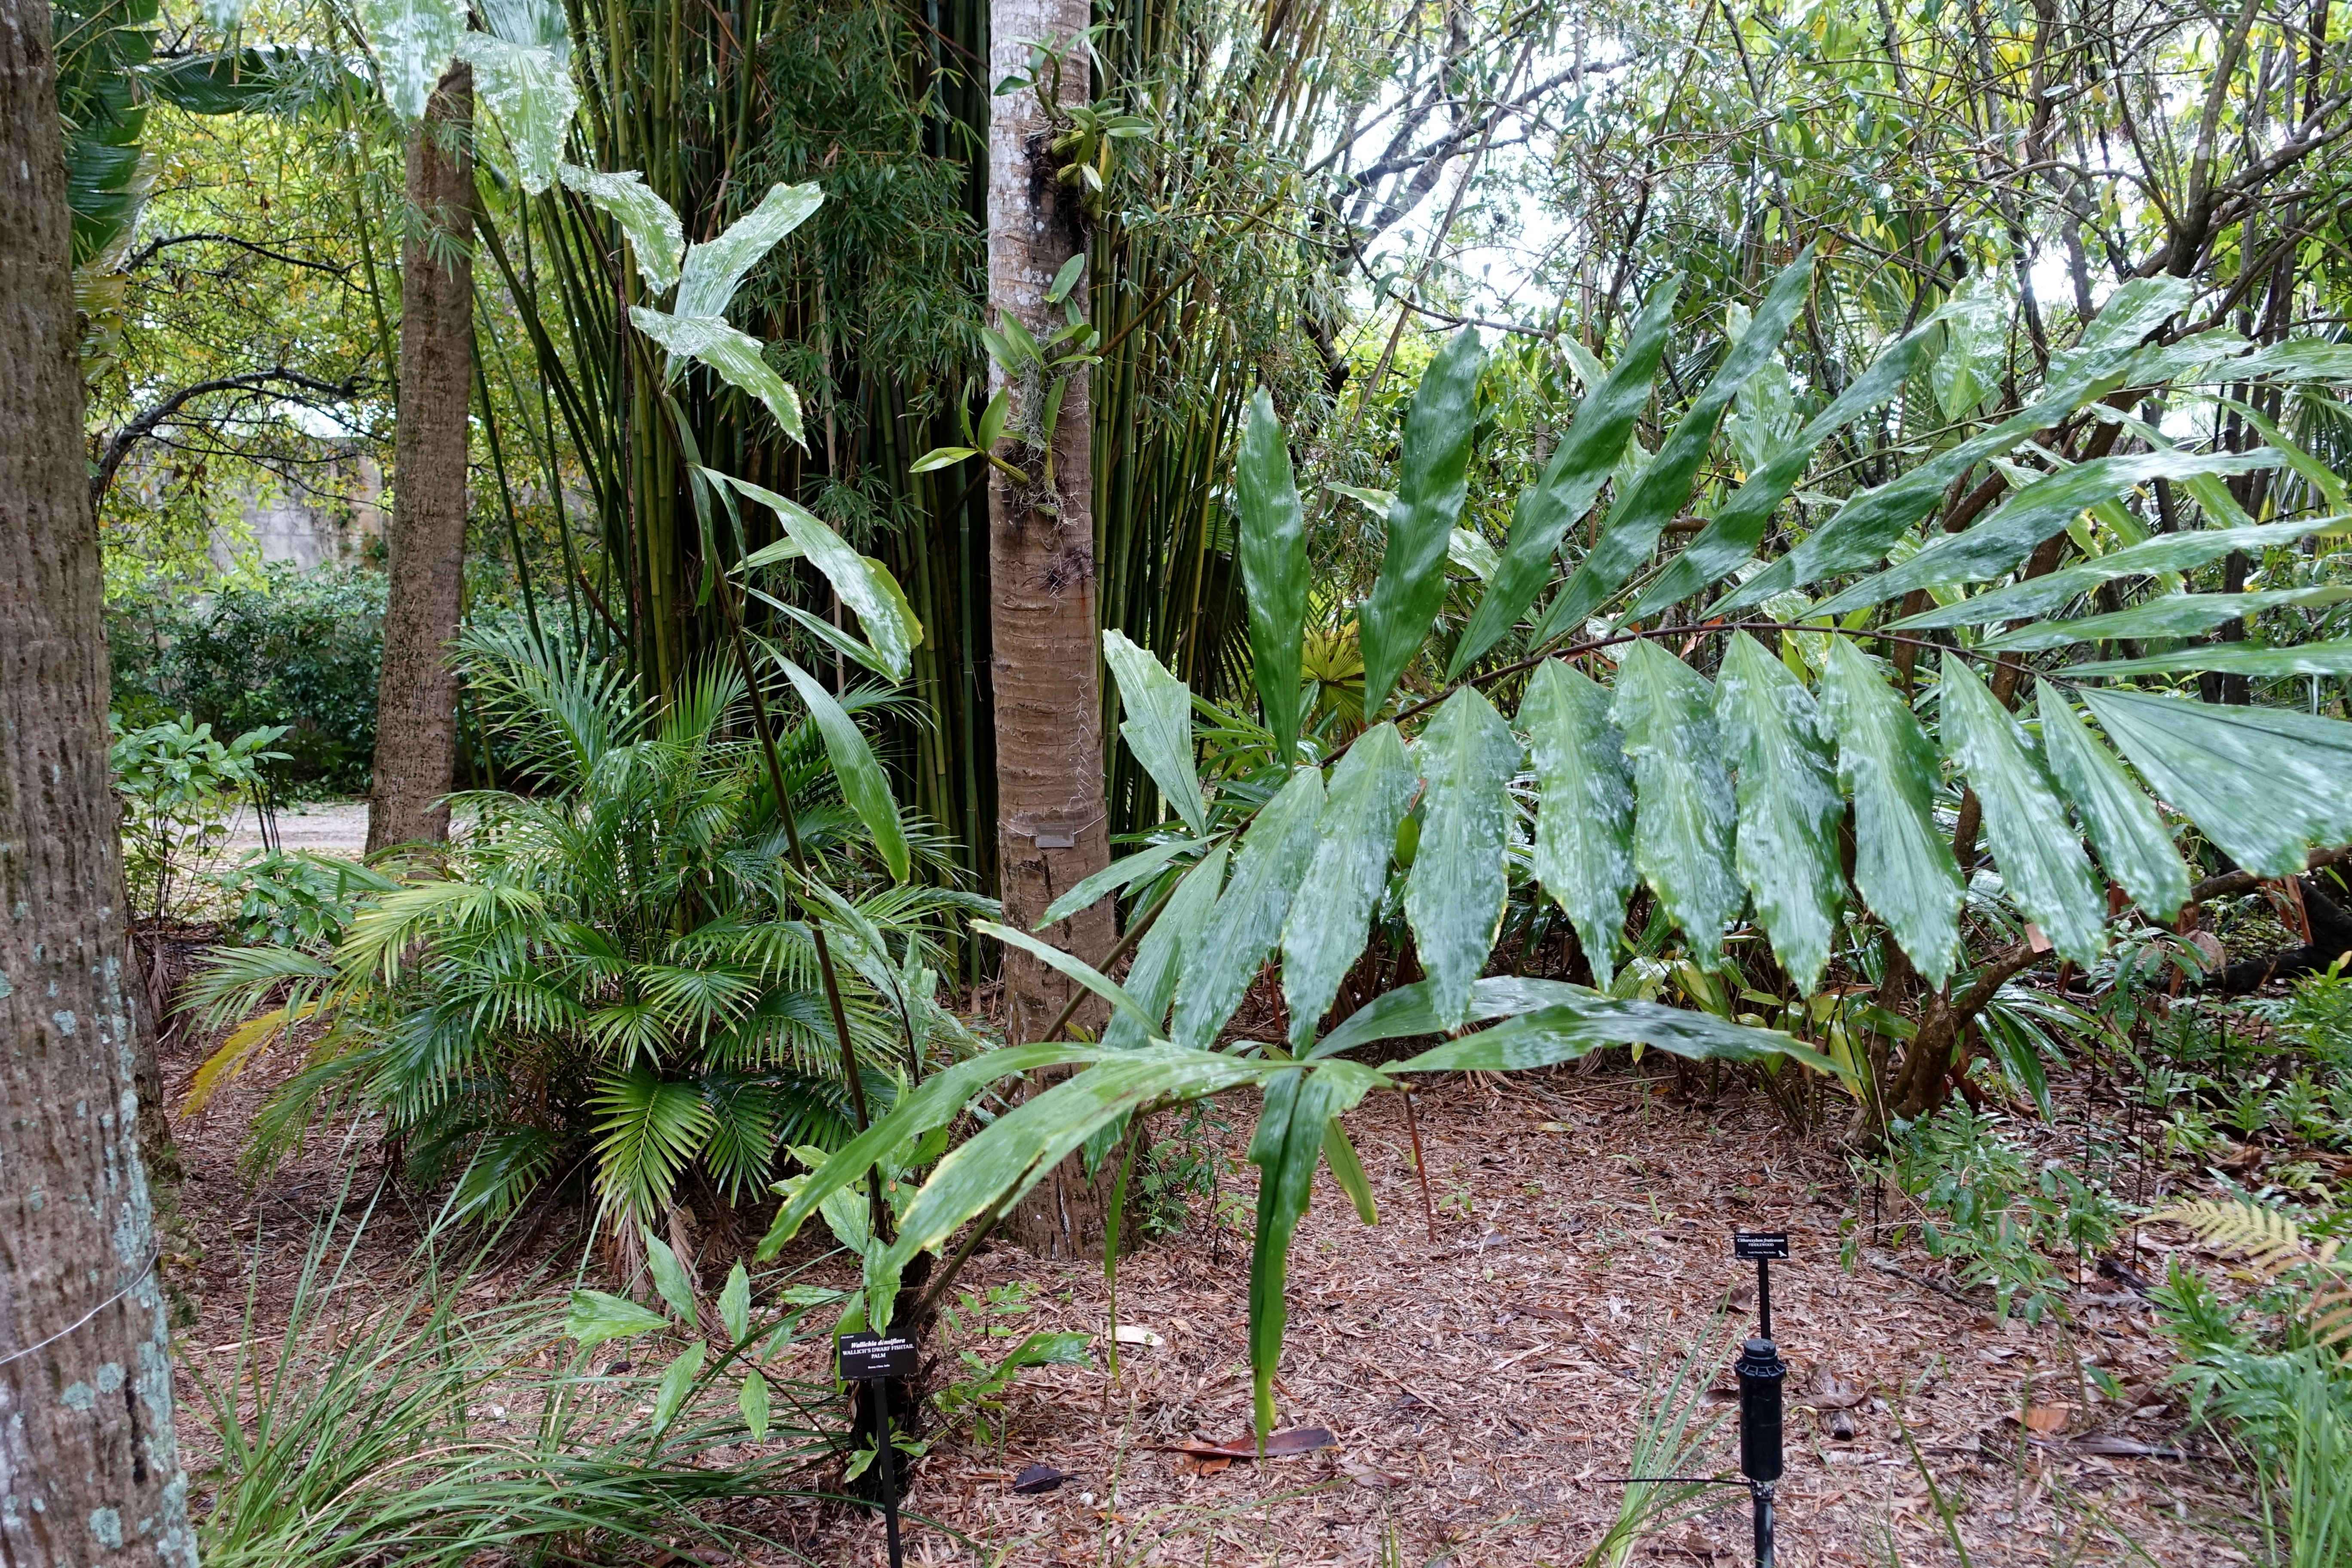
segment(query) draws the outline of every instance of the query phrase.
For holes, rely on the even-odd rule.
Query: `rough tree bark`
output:
[[[126,895],[108,765],[108,675],[97,533],[86,471],[66,190],[48,5],[42,0],[0,0],[0,1562],[16,1568],[157,1562],[194,1568],[196,1557],[174,1437],[165,1301],[156,1276],[152,1215],[135,1138],[133,1000],[126,982]]]
[[[1100,712],[1088,386],[1082,371],[1066,389],[1051,438],[1055,491],[1015,486],[993,472],[990,480],[990,579],[1001,888],[1006,922],[1029,930],[1055,897],[1108,863]],[[1055,182],[1049,122],[1034,94],[1025,91],[992,100],[988,199],[990,302],[996,315],[1016,315],[1042,339],[1050,330],[1045,296],[1059,268],[1086,245],[1087,220],[1077,191]],[[1088,0],[994,0],[991,14],[992,80],[1026,72],[1032,42],[1066,50],[1059,101],[1082,104],[1090,98],[1090,58],[1080,37],[1091,19]],[[1008,1215],[1004,1228],[1013,1241],[1046,1257],[1098,1252],[1105,1225],[1107,1179],[1090,1180],[1075,1156]],[[1070,983],[1030,956],[1008,949],[1003,968],[1007,1038],[1016,1043],[1038,1039],[1070,998]],[[1089,961],[1104,956],[1115,940],[1113,900],[1107,900],[1045,934]],[[1029,453],[1013,460],[1042,482],[1043,453]],[[1099,1026],[1101,1013],[1081,1010],[1079,1023]]]
[[[440,801],[454,788],[458,682],[445,648],[459,628],[467,499],[468,414],[471,391],[473,184],[470,153],[472,88],[469,66],[456,62],[442,77],[409,143],[406,164],[407,199],[435,232],[404,242],[394,512],[388,540],[390,559],[367,850],[446,838],[449,813]]]

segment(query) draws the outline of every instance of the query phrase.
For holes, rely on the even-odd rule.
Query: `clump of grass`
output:
[[[194,1366],[220,1458],[193,1483],[210,1500],[199,1531],[207,1568],[332,1568],[396,1563],[424,1568],[613,1560],[707,1546],[733,1558],[752,1544],[790,1551],[732,1521],[719,1505],[752,1497],[809,1496],[808,1471],[844,1440],[806,1413],[833,1403],[831,1388],[781,1386],[780,1418],[756,1446],[727,1400],[694,1398],[676,1419],[657,1426],[644,1414],[656,1398],[653,1375],[599,1369],[562,1336],[562,1297],[552,1289],[503,1290],[504,1300],[472,1310],[461,1306],[474,1266],[442,1268],[429,1244],[419,1253],[419,1282],[389,1302],[360,1314],[343,1308],[358,1232],[321,1232],[307,1252],[284,1333],[267,1345],[248,1336],[227,1368]],[[770,1352],[798,1334],[789,1321]]]

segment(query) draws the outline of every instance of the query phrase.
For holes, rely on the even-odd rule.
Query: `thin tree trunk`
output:
[[[471,389],[473,184],[470,153],[472,89],[469,66],[457,62],[443,76],[408,143],[407,199],[435,231],[404,242],[394,512],[389,537],[390,575],[380,679],[367,850],[446,838],[449,813],[440,801],[454,788],[458,682],[446,647],[459,631],[467,499],[468,412]]]
[[[990,579],[1001,892],[1007,922],[1029,930],[1055,897],[1108,863],[1092,523],[1090,415],[1087,382],[1082,372],[1067,385],[1051,437],[1053,490],[1044,488],[1045,453],[1021,452],[1013,458],[1036,481],[1024,489],[994,474],[990,480]],[[1061,266],[1085,247],[1087,221],[1077,192],[1056,182],[1047,144],[1053,132],[1034,92],[994,98],[989,138],[989,290],[994,312],[1019,316],[1041,340],[1058,313],[1044,299]],[[1091,19],[1087,0],[994,0],[991,13],[992,79],[1026,72],[1032,42],[1066,50],[1059,101],[1083,104],[1091,97],[1091,59],[1080,37]],[[1045,1256],[1079,1256],[1100,1250],[1110,1163],[1091,1182],[1075,1156],[1006,1216],[1005,1232],[1017,1243]],[[1008,949],[1003,966],[1007,1037],[1016,1043],[1037,1039],[1068,1001],[1071,984],[1033,958]],[[1045,934],[1089,961],[1105,955],[1115,939],[1113,909],[1108,900]],[[1014,397],[1041,395],[1034,382],[1013,389]],[[1099,1026],[1100,1009],[1079,1014],[1080,1024]]]
[[[149,1196],[135,1136],[133,998],[128,985],[127,897],[107,760],[109,682],[97,533],[87,479],[66,190],[48,5],[41,0],[0,0],[0,1560],[14,1568],[157,1562],[194,1568],[196,1559],[173,1426],[169,1340]]]

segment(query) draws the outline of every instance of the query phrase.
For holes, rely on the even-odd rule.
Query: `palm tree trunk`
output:
[[[0,3],[0,1561],[27,1568],[137,1559],[194,1568],[196,1559],[173,1426],[169,1339],[149,1196],[136,1141],[134,1001],[127,987],[126,892],[108,768],[108,679],[98,538],[88,483],[67,195],[48,4],[37,0]]]
[[[1029,930],[1054,898],[1109,862],[1103,779],[1088,386],[1083,372],[1067,386],[1051,433],[1053,488],[1045,487],[1044,452],[1022,459],[1034,482],[1024,489],[991,475],[989,557],[1000,881],[1006,921]],[[1062,265],[1085,247],[1087,221],[1077,192],[1055,180],[1048,121],[1035,94],[1024,91],[994,99],[988,141],[989,298],[994,316],[1018,315],[1041,340],[1051,332],[1045,296]],[[1059,101],[1083,104],[1091,98],[1090,58],[1081,37],[1091,19],[1088,0],[993,0],[991,15],[992,79],[1026,72],[1032,42],[1066,51]],[[1031,1192],[1004,1222],[1013,1241],[1045,1256],[1080,1256],[1100,1248],[1108,1180],[1090,1180],[1076,1157]],[[1003,966],[1007,1037],[1016,1043],[1039,1038],[1070,997],[1069,982],[1026,954],[1008,950]],[[1099,959],[1114,942],[1114,914],[1108,900],[1047,933],[1059,946]],[[1079,1021],[1099,1025],[1099,1011]]]
[[[368,849],[447,837],[448,812],[440,801],[454,787],[458,679],[445,648],[458,632],[462,604],[472,345],[473,185],[470,155],[472,88],[469,66],[457,62],[443,75],[408,145],[407,197],[433,232],[404,242],[394,516],[390,534],[390,580],[380,678]]]

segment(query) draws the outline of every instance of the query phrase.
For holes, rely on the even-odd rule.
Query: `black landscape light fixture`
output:
[[[1735,1258],[1758,1263],[1759,1334],[1746,1341],[1734,1368],[1739,1387],[1741,1472],[1751,1490],[1755,1552],[1758,1568],[1771,1568],[1775,1562],[1774,1502],[1777,1485],[1784,1471],[1783,1434],[1783,1390],[1787,1371],[1771,1334],[1769,1298],[1769,1262],[1790,1257],[1786,1233],[1735,1233]]]

